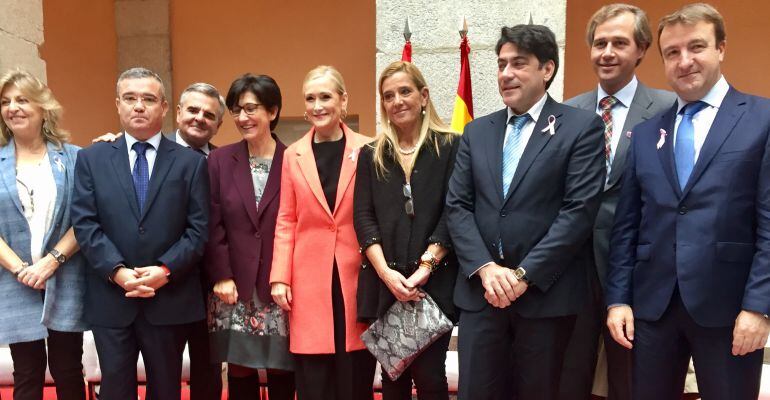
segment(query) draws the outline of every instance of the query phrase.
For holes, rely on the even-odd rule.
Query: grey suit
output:
[[[672,92],[650,88],[639,82],[628,112],[617,146],[593,230],[593,246],[596,269],[589,272],[589,280],[592,292],[591,300],[579,315],[566,353],[561,383],[561,399],[581,399],[590,397],[596,360],[599,334],[604,326],[606,311],[603,305],[603,288],[605,284],[608,261],[610,236],[616,207],[618,202],[626,156],[631,140],[631,132],[636,125],[671,107],[677,98]],[[631,353],[618,345],[606,334],[605,344],[608,360],[609,400],[630,399],[630,375]],[[596,111],[598,90],[594,89],[567,100],[565,104],[591,111]]]

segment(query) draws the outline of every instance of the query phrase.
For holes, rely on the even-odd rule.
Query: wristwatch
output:
[[[530,283],[528,279],[526,277],[526,270],[522,267],[520,266],[514,270],[514,277],[518,280],[522,280],[529,285]]]
[[[436,269],[440,261],[435,256],[430,250],[426,250],[420,257],[420,265],[425,265],[432,273]]]
[[[49,254],[53,256],[57,263],[61,265],[67,261],[67,256],[60,252],[54,248],[52,248],[49,252]]]

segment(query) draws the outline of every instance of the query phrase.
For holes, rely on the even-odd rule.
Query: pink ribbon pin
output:
[[[540,131],[544,133],[547,132],[552,136],[555,134],[555,125],[556,119],[554,115],[549,115],[548,118],[548,125]]]
[[[662,148],[665,143],[665,141],[667,134],[665,130],[664,129],[660,129],[660,136],[659,140],[656,145],[656,146],[658,150]]]

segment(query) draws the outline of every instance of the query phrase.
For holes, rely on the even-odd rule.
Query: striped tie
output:
[[[132,174],[135,189],[140,212],[142,213],[149,185],[149,170],[148,161],[146,157],[146,150],[152,146],[151,144],[144,142],[135,142],[132,147],[136,154],[136,158]]]
[[[612,148],[611,148],[613,129],[612,110],[613,106],[619,101],[613,96],[607,96],[600,100],[599,105],[601,112],[601,117],[605,126],[604,132],[605,144],[605,156],[608,172],[611,164],[611,154]]]
[[[528,114],[517,116],[513,116],[509,119],[506,134],[507,138],[503,150],[502,180],[503,195],[506,196],[522,153],[524,143],[521,136],[522,129],[530,118]]]

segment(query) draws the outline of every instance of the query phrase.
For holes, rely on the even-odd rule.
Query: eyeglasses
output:
[[[140,101],[144,106],[149,107],[157,105],[161,101],[156,97],[150,96],[125,95],[121,97],[121,101],[127,105],[131,106],[135,106]]]
[[[413,217],[415,216],[413,199],[410,182],[403,185],[403,194],[407,199],[405,203],[405,211],[408,216]]]
[[[255,115],[260,107],[267,109],[263,104],[251,103],[247,103],[241,106],[236,105],[229,111],[232,117],[236,118],[241,115],[241,111],[245,112],[249,116]]]

